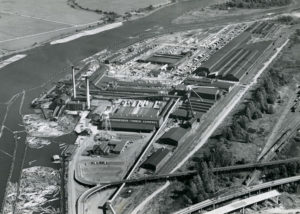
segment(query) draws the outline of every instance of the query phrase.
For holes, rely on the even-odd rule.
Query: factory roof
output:
[[[208,78],[203,77],[197,78],[193,78],[189,77],[185,79],[184,82],[185,85],[190,85],[207,86],[216,87],[222,89],[223,89],[228,91],[234,84],[230,82],[221,81],[217,80],[213,80]]]
[[[163,134],[161,138],[158,140],[162,141],[167,139],[170,140],[171,140],[178,143],[187,132],[187,130],[183,128],[179,127],[174,127],[176,128],[172,128]]]
[[[161,148],[159,149],[153,153],[151,155],[142,165],[145,166],[149,165],[153,167],[154,168],[156,168],[163,159],[168,155],[170,151],[169,150],[164,148]]]
[[[125,130],[129,130],[146,131],[151,131],[155,129],[155,124],[138,123],[119,122],[111,121],[111,128],[114,129]]]
[[[243,32],[238,36],[236,37],[230,42],[216,53],[209,58],[200,68],[205,68],[209,69],[209,72],[214,72],[217,67],[219,67],[219,64],[223,64],[226,60],[227,63],[227,58],[228,54],[235,52],[236,50],[235,48],[241,45],[244,45],[251,37],[249,32]]]
[[[121,118],[132,119],[151,120],[155,120],[159,119],[159,112],[157,109],[151,108],[146,108],[140,107],[142,108],[130,107],[119,107],[116,112],[110,115],[110,118],[113,119]]]
[[[140,87],[128,86],[118,86],[115,88],[108,88],[107,92],[108,91],[114,91],[125,92],[142,93],[160,93],[158,92],[163,91],[166,89],[155,87],[156,88],[151,87],[153,88],[148,87],[144,87],[138,86]]]
[[[184,80],[184,84],[187,85],[198,85],[207,86],[212,84],[213,80],[208,78],[198,78],[188,77]]]
[[[194,92],[198,93],[213,95],[217,95],[215,94],[219,93],[219,89],[215,87],[197,87],[199,88],[194,88],[193,91],[196,91]]]
[[[113,151],[117,153],[121,153],[125,146],[126,146],[127,142],[128,141],[113,140],[112,140],[107,144],[112,145],[114,146]]]
[[[163,54],[158,54],[156,53],[145,59],[141,59],[138,61],[147,62],[162,64],[175,65],[181,62],[186,56],[187,55]]]
[[[183,109],[177,109],[173,112],[172,112],[171,116],[174,117],[183,118],[190,119],[192,116],[191,112],[189,110]]]
[[[213,85],[221,89],[227,90],[228,91],[234,84],[230,82],[220,81],[216,81],[212,83],[214,84]]]

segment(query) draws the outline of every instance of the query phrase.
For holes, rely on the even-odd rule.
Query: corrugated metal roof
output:
[[[207,68],[211,71],[209,72],[214,72],[214,67],[215,67],[219,64],[225,63],[224,62],[228,53],[231,54],[235,51],[232,50],[236,50],[236,46],[245,45],[243,44],[251,38],[250,35],[252,35],[248,32],[243,32],[238,36],[236,37],[230,42],[214,54],[202,65],[200,66],[206,68]]]
[[[169,150],[164,148],[161,148],[159,149],[153,153],[151,155],[143,164],[144,165],[150,165],[155,167],[168,155],[170,151]]]
[[[161,140],[165,139],[169,139],[173,140],[177,142],[179,142],[182,138],[187,132],[187,130],[180,127],[175,127],[177,128],[172,128],[165,133],[163,135],[160,139]]]
[[[117,122],[111,121],[111,125],[112,129],[116,129],[129,130],[135,130],[150,131],[154,130],[155,126],[155,124],[136,123],[124,122]]]
[[[221,81],[217,81],[213,82],[213,85],[221,89],[229,90],[231,86],[232,87],[234,84],[233,83]]]
[[[197,87],[199,88],[195,88],[194,91],[197,93],[199,93],[211,95],[217,95],[215,94],[219,93],[219,89],[218,88],[210,87]]]

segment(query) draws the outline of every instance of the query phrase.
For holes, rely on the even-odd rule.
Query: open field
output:
[[[25,0],[8,0],[10,1],[0,0],[1,9],[0,10],[0,55],[14,50],[28,48],[39,43],[44,42],[54,37],[64,34],[75,32],[76,29],[81,29],[92,23],[99,21],[103,16],[103,15],[75,9],[71,8],[64,0],[56,0],[52,1],[48,0],[43,1]]]
[[[151,5],[155,6],[156,5],[166,4],[167,3],[171,1],[169,0],[131,0],[127,1],[121,0],[101,0],[103,1],[95,0],[75,0],[75,2],[84,8],[88,8],[94,10],[110,11],[115,12],[119,14],[123,14],[127,12],[141,8],[145,8]]]
[[[26,17],[34,19],[38,19],[42,20],[46,22],[60,23],[70,25],[75,25],[84,24],[98,20],[100,17],[99,15],[78,10],[74,9],[67,5],[66,0],[46,0],[42,1],[28,0],[0,0],[1,8],[1,12],[10,13],[15,14],[20,17]]]

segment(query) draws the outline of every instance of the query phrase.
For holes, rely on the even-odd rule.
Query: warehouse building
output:
[[[263,41],[250,44],[238,43],[234,42],[233,44],[229,43],[218,52],[214,55],[200,67],[196,69],[193,73],[199,76],[206,76],[210,78],[214,78],[232,81],[240,81],[251,69],[260,58],[263,54],[265,50],[269,48],[273,41]],[[240,39],[239,37],[239,42],[243,41],[246,42],[250,39],[246,36],[250,33],[245,31]]]
[[[187,120],[191,119],[193,115],[192,114],[190,110],[191,109],[178,109],[180,108],[177,109],[173,112],[170,114],[170,118],[183,120]]]
[[[160,54],[156,53],[147,58],[143,58],[138,60],[138,62],[149,63],[149,62],[155,64],[164,65],[168,65],[168,69],[172,69],[177,68],[177,66],[186,60],[186,59],[190,54],[191,53],[181,54],[177,54],[179,55],[173,54]]]
[[[199,115],[202,115],[208,111],[214,105],[214,101],[210,100],[201,100],[198,98],[191,98],[189,103],[188,101],[182,103],[182,105],[178,108],[184,110],[191,111],[191,109],[195,112],[199,114],[200,112],[201,114]]]
[[[170,152],[169,150],[164,148],[161,148],[159,149],[150,155],[150,156],[141,166],[141,168],[154,172],[157,172],[166,162],[170,156]]]
[[[197,78],[193,77],[189,77],[185,79],[184,82],[185,85],[190,85],[203,86],[214,87],[218,88],[227,92],[231,91],[234,85],[234,83],[226,81],[211,79],[212,78],[200,77]]]
[[[159,128],[163,122],[167,114],[172,107],[174,103],[174,99],[152,101],[148,100],[129,100],[123,99],[118,107],[117,107],[110,113],[109,118],[112,130],[128,131],[143,132],[151,132],[154,130]],[[100,123],[98,127],[100,128],[104,126]]]
[[[200,96],[202,99],[215,100],[215,101],[219,99],[220,98],[222,94],[221,90],[215,87],[196,87],[198,88],[194,88],[191,94],[191,97],[196,97]]]
[[[187,134],[188,130],[180,127],[174,127],[176,128],[172,128],[163,134],[161,138],[158,141],[159,143],[164,144],[171,145],[177,147],[182,141],[185,135]]]
[[[214,101],[219,99],[223,93],[222,90],[216,87],[210,86],[200,86],[192,87],[192,90],[188,89],[189,88],[185,85],[181,84],[180,85],[176,85],[170,93],[175,95],[182,96],[186,95],[189,91],[192,98],[194,97],[199,98],[199,96],[203,99],[211,100],[215,100]]]
[[[244,32],[235,38],[225,46],[218,51],[218,52],[213,55],[202,65],[193,72],[195,74],[199,76],[208,76],[214,74],[218,75],[218,73],[224,64],[225,64],[229,61],[231,56],[230,55],[237,52],[236,48],[243,45],[249,41],[251,37],[251,33],[249,32]]]

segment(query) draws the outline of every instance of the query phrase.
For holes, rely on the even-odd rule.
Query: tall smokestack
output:
[[[90,109],[90,96],[89,81],[88,77],[87,75],[85,81],[86,79],[86,95],[87,109]]]
[[[76,82],[75,77],[75,69],[73,65],[72,68],[72,75],[73,89],[73,97],[76,98],[76,83],[75,80]]]

